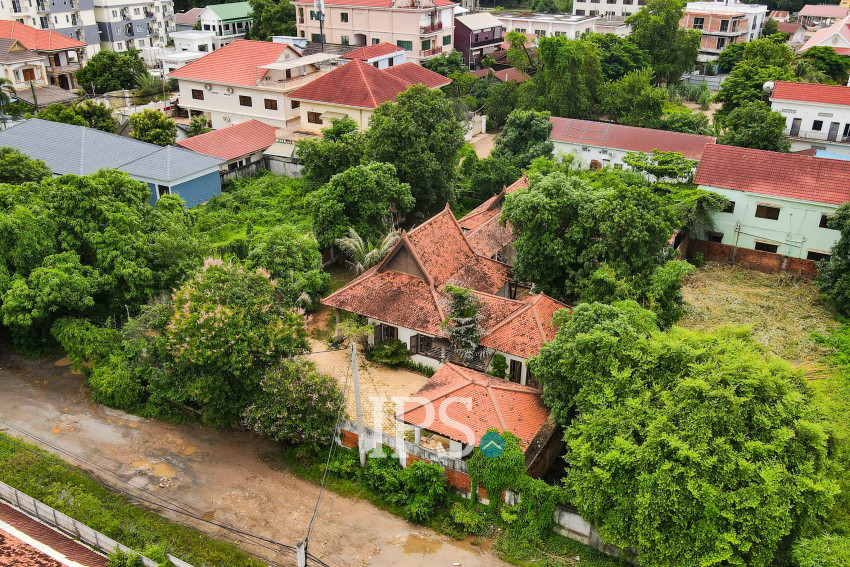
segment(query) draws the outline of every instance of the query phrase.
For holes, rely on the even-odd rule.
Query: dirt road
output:
[[[85,458],[120,474],[128,482],[203,511],[204,518],[291,545],[303,537],[318,494],[317,486],[285,472],[277,472],[260,460],[263,454],[273,449],[271,443],[244,432],[230,431],[219,432],[206,427],[168,424],[132,416],[92,403],[80,376],[72,374],[63,360],[29,361],[7,352],[0,352],[0,418],[62,449]],[[464,542],[457,542],[406,522],[365,502],[326,493],[310,541],[310,552],[332,565],[374,566],[448,566],[459,563],[466,567],[491,567],[508,565],[489,553]],[[194,526],[222,539],[230,539],[225,531],[199,522]],[[251,548],[272,563],[287,564],[264,549]],[[83,466],[109,482],[117,482],[88,467]],[[13,430],[7,430],[10,435],[33,441]],[[192,523],[181,516],[173,516],[174,521]]]

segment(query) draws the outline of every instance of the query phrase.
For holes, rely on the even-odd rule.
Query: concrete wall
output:
[[[845,128],[850,136],[850,107],[837,105],[832,105],[792,101],[771,100],[771,109],[780,113],[786,118],[786,135],[790,135],[790,131],[795,119],[800,119],[800,127],[798,136],[792,137],[792,151],[796,151],[813,148],[823,149],[841,155],[850,156],[850,143],[843,143],[839,140],[844,139]],[[838,123],[837,141],[827,141],[831,123]],[[822,122],[820,130],[814,130],[814,121]]]
[[[206,114],[212,122],[212,128],[217,129],[226,127],[253,119],[278,127],[285,127],[287,120],[298,116],[298,110],[291,107],[292,102],[283,90],[267,87],[230,86],[199,81],[179,79],[180,107]],[[240,105],[239,95],[252,96],[252,106],[248,107]],[[266,110],[264,99],[271,99],[277,101],[277,110]],[[203,94],[203,100],[193,99],[193,90],[200,90]],[[208,84],[212,87],[209,91],[205,88]]]
[[[321,124],[311,123],[309,120],[309,113],[315,112],[321,115],[326,113],[345,114],[356,122],[361,130],[365,130],[369,125],[369,120],[374,112],[373,109],[364,109],[313,102],[305,101],[301,101],[299,112],[301,119],[299,130],[308,132],[319,133],[322,129],[330,127],[332,124],[330,119],[323,119]]]
[[[784,255],[740,248],[713,242],[689,239],[683,245],[682,252],[685,257],[692,260],[697,253],[702,254],[704,261],[722,262],[733,264],[739,264],[745,267],[759,271],[770,273],[785,272],[808,278],[814,278],[817,274],[817,263],[810,260],[789,257]]]
[[[558,21],[558,20],[551,21],[541,20],[533,18],[524,18],[518,15],[501,15],[495,14],[504,25],[506,34],[511,31],[518,31],[522,33],[526,33],[551,37],[564,36],[571,40],[580,38],[582,34],[588,31],[593,31],[597,20],[591,19],[575,22]],[[538,34],[537,31],[543,31],[543,34]]]

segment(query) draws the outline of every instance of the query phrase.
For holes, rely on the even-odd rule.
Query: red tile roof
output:
[[[515,311],[496,325],[490,328],[480,341],[480,345],[489,348],[502,352],[513,354],[522,358],[530,358],[539,353],[543,343],[550,341],[554,338],[557,330],[551,321],[555,312],[561,309],[569,309],[569,306],[542,294],[528,296],[524,301],[524,306]]]
[[[277,128],[255,120],[251,120],[225,128],[216,130],[176,142],[176,145],[193,151],[227,160],[233,159],[267,149],[275,142],[275,135]]]
[[[769,13],[769,17],[775,19],[783,18],[787,18],[791,16],[789,11],[784,11],[774,10]]]
[[[377,44],[363,47],[354,50],[342,56],[342,58],[351,60],[356,59],[364,61],[374,58],[388,55],[396,53],[404,52],[404,49],[386,42],[382,42]]]
[[[505,195],[513,192],[519,188],[528,186],[528,180],[524,175],[519,180],[504,189],[498,194],[490,198],[459,220],[459,224],[466,233],[466,238],[475,252],[480,255],[491,258],[505,246],[514,241],[514,236],[510,227],[501,223],[499,219]]]
[[[798,17],[809,16],[827,18],[845,18],[848,14],[848,8],[836,5],[808,4],[802,8],[798,14]]]
[[[36,29],[14,21],[0,21],[0,37],[6,38],[17,39],[26,49],[38,51],[52,51],[82,48],[88,45],[85,43],[53,31]]]
[[[778,22],[777,24],[779,33],[780,32],[792,34],[792,35],[801,29],[804,29],[804,25],[803,27],[802,24],[794,22]]]
[[[174,18],[175,24],[182,25],[194,25],[198,21],[200,13],[205,9],[201,7],[192,8],[185,12],[179,12],[174,14]]]
[[[362,108],[375,108],[385,102],[390,101],[413,84],[422,83],[432,89],[450,83],[449,79],[412,63],[407,63],[396,67],[380,70],[358,59],[355,59],[296,90],[290,94],[290,98],[295,99]]]
[[[696,171],[694,182],[700,185],[742,191],[832,205],[840,205],[850,200],[850,162],[842,160],[824,159],[805,155],[773,152],[720,145],[712,145],[707,147]]]
[[[278,61],[286,50],[290,47],[286,44],[269,42],[246,40],[236,40],[168,74],[170,78],[184,79],[253,87],[257,85],[257,80],[265,76],[266,70],[257,68],[262,65],[266,65]]]
[[[550,117],[553,127],[551,139],[555,141],[631,151],[650,152],[655,149],[662,151],[677,151],[691,159],[700,159],[706,146],[715,143],[714,137],[613,124],[557,117]]]
[[[424,398],[429,402],[417,401],[406,402],[403,410],[395,417],[399,420],[466,444],[478,445],[482,436],[491,428],[512,433],[518,437],[524,450],[530,445],[548,418],[550,413],[543,403],[540,390],[517,384],[450,363],[445,363],[414,396]],[[471,401],[471,409],[457,401],[458,398]],[[468,438],[469,433],[457,425],[469,427],[474,438]]]
[[[777,100],[807,102],[822,104],[850,106],[850,87],[843,86],[806,83],[786,82],[780,81],[775,83],[775,88],[770,100]]]
[[[521,70],[511,67],[512,68],[496,71],[490,68],[483,69],[475,71],[469,71],[479,78],[487,78],[492,74],[493,77],[502,82],[509,82],[511,81],[521,83],[531,78],[531,77]]]

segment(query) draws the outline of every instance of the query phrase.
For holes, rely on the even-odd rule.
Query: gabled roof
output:
[[[252,11],[250,3],[246,1],[242,2],[236,2],[221,4],[211,5],[205,6],[217,15],[221,20],[228,21],[243,19],[248,19]]]
[[[505,246],[513,242],[514,236],[511,227],[500,222],[500,215],[505,196],[519,188],[528,186],[528,180],[524,175],[518,181],[505,188],[498,194],[492,197],[458,221],[462,229],[466,231],[466,238],[475,252],[480,255],[491,258],[495,255]]]
[[[36,60],[41,61],[43,56],[33,51],[24,48],[18,40],[6,38],[0,38],[0,63],[16,63]]]
[[[778,31],[780,32],[792,34],[792,35],[801,29],[805,29],[803,25],[799,23],[795,22],[777,22]]]
[[[553,141],[629,151],[650,152],[656,149],[660,151],[679,151],[687,158],[699,160],[705,148],[715,142],[715,137],[605,123],[558,117],[550,117],[553,127],[551,135]]]
[[[489,78],[492,74],[492,77],[501,82],[509,82],[511,81],[521,83],[531,78],[531,77],[521,70],[512,67],[510,68],[496,71],[491,68],[487,68],[469,72],[479,78]]]
[[[543,403],[540,390],[514,383],[450,363],[445,363],[413,397],[427,399],[407,402],[396,419],[463,443],[478,445],[483,435],[491,428],[512,433],[517,436],[524,450],[530,445],[548,418],[550,413]],[[475,439],[468,439],[465,431],[459,428],[458,424],[470,427]],[[456,403],[457,398],[469,399],[471,403],[471,410],[462,404]]]
[[[377,58],[399,53],[404,53],[404,49],[387,42],[381,42],[377,44],[361,47],[347,53],[342,57],[345,59],[358,59],[362,61],[368,61]]]
[[[775,19],[785,18],[789,18],[790,17],[790,13],[791,12],[787,11],[774,10],[769,13],[769,17]]]
[[[27,49],[37,51],[53,51],[82,48],[87,47],[86,43],[77,40],[53,31],[36,29],[14,21],[0,21],[0,37],[16,39]]]
[[[236,125],[212,131],[176,142],[176,145],[196,152],[226,160],[230,160],[267,149],[275,142],[275,135],[277,128],[255,120],[250,120]]]
[[[314,80],[290,94],[290,98],[294,99],[361,108],[376,108],[382,103],[390,101],[413,84],[422,83],[432,89],[450,83],[449,79],[412,63],[408,63],[388,69],[380,70],[358,59],[354,60]]]
[[[479,12],[477,13],[464,15],[455,17],[455,24],[459,23],[471,31],[486,29],[497,27],[505,27],[505,25],[497,18],[488,12]]]
[[[551,321],[553,316],[559,309],[569,309],[567,305],[557,301],[543,294],[537,294],[525,298],[523,307],[515,311],[498,324],[489,329],[479,342],[481,346],[516,355],[522,358],[531,358],[539,353],[543,343],[550,341],[554,338],[557,330]]]
[[[174,19],[176,24],[181,25],[194,25],[198,20],[200,14],[204,8],[202,7],[196,7],[184,12],[179,12],[174,14]]]
[[[290,48],[288,44],[247,40],[236,40],[168,74],[168,78],[187,79],[207,82],[256,87],[258,80],[265,76],[267,71],[258,67],[278,61],[286,50]]]
[[[846,48],[850,43],[850,28],[848,26],[849,17],[836,22],[831,26],[817,30],[806,42],[800,50],[802,52],[814,46],[825,45],[829,44],[834,47],[832,37],[839,38],[835,41],[844,41],[845,47],[835,47],[837,53],[842,49]]]
[[[837,5],[807,4],[802,8],[798,14],[798,17],[803,17],[807,16],[829,18],[845,18],[848,14],[848,8]]]
[[[772,100],[807,102],[830,105],[850,106],[850,87],[845,86],[777,81],[771,99]]]
[[[839,206],[850,200],[850,162],[789,153],[781,153],[720,145],[712,145],[707,147],[696,171],[694,182],[701,185]]]
[[[501,211],[501,206],[504,200],[504,195],[511,193],[520,188],[528,187],[528,178],[524,175],[515,182],[487,200],[458,220],[458,224],[465,230],[470,231],[475,229],[493,218],[497,218]]]

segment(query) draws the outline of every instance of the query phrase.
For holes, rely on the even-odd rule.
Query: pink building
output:
[[[387,42],[404,49],[408,60],[417,62],[452,50],[454,25],[453,9],[457,4],[449,0],[327,0],[325,4],[324,21],[324,34],[326,43],[360,46],[372,45]],[[299,36],[315,42],[321,41],[320,14],[315,10],[313,0],[294,0],[293,5],[297,8],[296,23]]]

